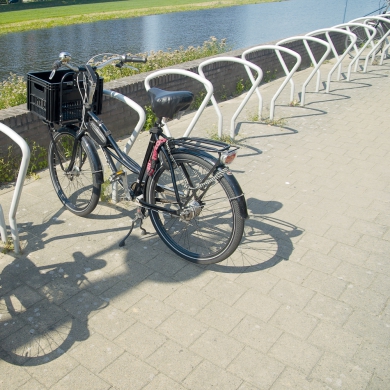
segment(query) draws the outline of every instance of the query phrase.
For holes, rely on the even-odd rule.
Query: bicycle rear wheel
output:
[[[207,188],[189,189],[198,187],[205,176],[209,173],[214,165],[202,158],[186,153],[173,153],[176,164],[174,171],[181,201],[184,206],[185,213],[179,217],[163,212],[150,211],[151,220],[158,234],[165,244],[174,252],[185,259],[200,264],[210,264],[219,262],[225,259],[235,251],[241,240],[244,228],[244,219],[240,213],[238,202],[229,183],[223,176],[213,182]],[[147,202],[161,206],[169,210],[180,210],[175,195],[172,182],[171,172],[166,164],[161,164],[147,184],[146,193]]]
[[[101,190],[102,176],[102,170],[99,158],[96,151],[91,148],[91,143],[88,144],[85,136],[81,141],[76,140],[76,134],[71,128],[60,128],[54,136],[53,140],[50,144],[48,154],[48,160],[51,179],[57,195],[66,208],[78,216],[85,216],[91,213],[95,208],[99,200]],[[77,142],[74,164],[70,167],[72,154],[75,142]]]

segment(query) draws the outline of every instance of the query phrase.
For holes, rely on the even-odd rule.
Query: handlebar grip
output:
[[[141,57],[129,56],[125,55],[124,62],[128,62],[141,63],[145,63],[147,62],[147,58],[143,57]]]
[[[60,60],[56,60],[53,64],[52,70],[53,68],[53,70],[57,70],[62,66],[62,62]]]

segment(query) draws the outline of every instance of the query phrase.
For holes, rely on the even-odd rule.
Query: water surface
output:
[[[200,45],[212,35],[219,39],[226,38],[229,46],[233,49],[237,49],[265,43],[335,25],[343,22],[344,16],[346,21],[362,16],[378,9],[378,0],[289,0],[281,2],[238,6],[226,8],[156,15],[119,20],[102,21],[89,24],[64,26],[49,29],[7,34],[0,37],[0,80],[4,79],[11,71],[23,75],[32,70],[48,70],[61,51],[69,51],[76,62],[84,62],[97,53],[107,52],[122,53],[127,52],[138,53]]]

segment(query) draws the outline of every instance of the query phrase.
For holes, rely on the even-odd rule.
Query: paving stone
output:
[[[315,292],[311,290],[285,280],[282,280],[270,291],[269,296],[293,307],[299,310],[306,306],[310,299],[314,296]]]
[[[68,374],[78,366],[79,362],[68,354],[64,353],[55,359],[50,361],[48,361],[43,364],[34,366],[27,366],[23,369],[33,378],[41,384],[36,389],[49,388],[57,383],[61,379]],[[31,387],[32,390],[35,387]]]
[[[387,346],[390,341],[390,329],[387,322],[378,317],[364,311],[354,311],[345,324],[344,327],[347,331],[353,332],[374,344],[382,345]]]
[[[131,315],[127,314],[116,308],[111,306],[109,306],[103,309],[102,309],[94,316],[89,320],[89,324],[94,330],[94,331],[99,333],[109,340],[113,340],[115,338],[124,331],[132,324],[135,322],[135,319],[131,317]]]
[[[222,389],[229,389],[236,390],[241,383],[242,383],[242,379],[238,378],[232,374],[229,373],[217,366],[207,361],[203,361],[182,383],[189,389]]]
[[[299,244],[307,248],[324,254],[328,254],[335,245],[337,243],[333,240],[332,240],[310,233],[305,233],[301,239],[299,240]]]
[[[233,305],[246,291],[246,289],[240,285],[228,280],[225,280],[224,278],[217,276],[210,281],[209,284],[202,289],[202,293],[221,301],[229,305]]]
[[[304,390],[323,390],[330,388],[324,384],[312,379],[308,379],[306,375],[296,370],[289,367],[287,367],[271,388],[271,390],[285,390],[289,389]]]
[[[354,355],[353,360],[355,362],[361,367],[365,368],[368,372],[375,372],[375,375],[388,384],[390,380],[390,373],[389,369],[390,363],[390,357],[388,351],[388,349],[381,345],[374,344],[369,342],[364,342],[360,347],[356,354]]]
[[[284,333],[269,351],[268,355],[289,366],[305,373],[308,375],[314,366],[323,354],[322,350],[291,335]]]
[[[162,347],[146,359],[146,362],[177,382],[180,383],[200,364],[202,360],[199,356],[177,344],[172,341],[168,340]]]
[[[199,338],[193,343],[189,349],[216,365],[222,368],[226,368],[232,361],[244,348],[244,344],[216,330],[210,328]]]
[[[138,284],[137,288],[146,293],[158,299],[162,299],[162,300],[166,298],[176,290],[180,285],[176,281],[157,272],[152,273],[154,274],[149,275],[147,279],[145,279],[139,284]]]
[[[138,321],[139,321],[152,328],[155,328],[168,318],[172,314],[176,311],[174,308],[151,296],[145,294],[145,297],[140,300],[127,311],[126,313]]]
[[[134,324],[115,339],[114,342],[119,346],[125,349],[126,351],[140,359],[144,360],[145,358],[149,356],[153,353],[165,343],[167,339],[164,335],[158,332],[139,322],[137,322]]]
[[[0,377],[0,384],[2,388],[7,389],[18,388],[26,383],[31,380],[31,376],[25,369],[12,364],[7,363],[0,359],[0,369],[2,374]]]
[[[100,375],[108,383],[116,389],[128,389],[131,383],[131,388],[136,390],[141,389],[151,382],[158,373],[158,371],[149,365],[139,360],[133,356],[127,353],[124,353],[117,359],[103,370]]]
[[[375,278],[375,274],[370,270],[366,268],[360,267],[354,264],[351,264],[347,262],[342,262],[333,274],[333,276],[351,283],[362,288],[367,287],[372,283]]]
[[[340,300],[348,304],[352,307],[360,309],[372,314],[377,315],[381,313],[385,306],[388,297],[386,297],[381,294],[376,293],[368,289],[361,288],[358,286],[349,285],[347,289],[343,293],[340,297]]]
[[[150,383],[147,386],[142,389],[149,390],[164,390],[168,389],[173,390],[185,390],[186,388],[178,383],[169,378],[165,375],[160,373],[152,379]]]
[[[211,301],[211,298],[205,294],[196,290],[186,287],[188,286],[183,285],[173,292],[169,297],[164,300],[164,302],[173,307],[185,313],[193,316],[197,314],[205,306]]]
[[[98,390],[105,390],[110,388],[112,386],[110,384],[89,371],[85,368],[80,365],[68,374],[64,376],[61,380],[51,387],[52,389],[57,390],[65,388],[73,388],[77,387],[78,389],[85,390],[92,388]]]
[[[207,331],[207,327],[199,321],[195,320],[194,318],[184,314],[176,312],[155,329],[163,334],[168,338],[186,347],[188,347],[204,333]]]
[[[134,287],[130,286],[126,283],[121,281],[114,285],[114,286],[100,294],[100,297],[111,305],[125,312],[127,310],[136,303],[143,298],[146,294],[138,289]]]
[[[258,318],[265,322],[267,322],[281,305],[278,301],[271,298],[262,294],[254,289],[252,289],[247,292],[235,303],[233,307],[238,309],[248,314]]]
[[[299,312],[295,310],[291,307],[287,305],[282,305],[279,309],[270,320],[269,324],[273,325],[278,328],[286,332],[298,337],[302,339],[306,339],[312,332],[317,325],[318,321],[315,317],[309,315],[303,312]]]
[[[269,389],[282,372],[285,366],[276,360],[249,347],[246,347],[242,352],[229,366],[228,371],[240,378],[241,378],[257,389]],[[242,389],[251,389],[251,387],[244,385],[239,388]]]
[[[325,255],[321,253],[312,250],[308,250],[302,258],[301,260],[301,264],[305,265],[319,271],[330,274],[340,265],[341,259],[336,258],[329,255]]]
[[[309,288],[323,295],[325,295],[335,299],[337,299],[347,287],[347,282],[337,278],[330,275],[325,274],[321,272],[313,270],[310,274],[304,281],[302,284],[302,286]]]
[[[276,327],[269,324],[265,323],[258,319],[250,316],[246,316],[233,330],[229,335],[233,337],[237,340],[261,352],[266,353],[278,339],[281,335],[282,331]]]
[[[332,388],[347,389],[366,389],[367,386],[371,378],[371,374],[358,365],[352,363],[346,359],[330,353],[325,353],[324,355],[312,371],[309,377],[320,381],[326,384]]]
[[[304,311],[322,320],[332,322],[338,325],[344,324],[353,312],[353,308],[348,305],[339,301],[325,296],[317,293],[304,309]]]
[[[300,265],[304,263],[284,262],[276,265],[270,269],[269,273],[279,277],[281,279],[285,279],[297,284],[301,284],[306,277],[310,274],[311,270],[303,265]]]
[[[342,357],[351,358],[356,352],[363,340],[362,338],[352,333],[346,331],[330,323],[324,322],[320,323],[309,337],[307,341],[319,347],[324,350],[335,353]]]
[[[212,300],[209,304],[202,309],[196,316],[195,318],[207,325],[212,327],[224,333],[228,333],[235,327],[239,324],[241,320],[245,317],[245,313],[244,313],[221,302],[214,300]]]
[[[370,257],[370,252],[354,247],[349,246],[344,244],[339,243],[331,250],[330,255],[331,256],[342,261],[348,260],[349,263],[354,264],[361,266],[364,266],[366,261]]]

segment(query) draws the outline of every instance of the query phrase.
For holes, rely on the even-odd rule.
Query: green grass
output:
[[[216,1],[204,0],[119,0],[113,1],[93,0],[64,0],[62,1],[55,0],[51,1],[46,1],[5,5],[0,5],[0,35],[12,32],[54,27],[62,25],[88,23],[100,20],[116,19],[184,11],[197,10],[207,8],[217,8],[248,4],[281,1],[283,0],[220,0]]]
[[[176,50],[152,52],[148,53],[148,60],[146,64],[132,64],[132,66],[137,68],[138,72],[128,68],[124,67],[120,69],[112,65],[99,70],[98,73],[103,77],[105,82],[129,76],[134,74],[156,70],[186,62],[193,60],[207,57],[223,53],[229,50],[224,39],[218,41],[215,37],[211,37],[209,40],[204,42],[202,46],[195,47],[191,46],[186,49],[182,47]],[[8,78],[0,82],[0,109],[3,109],[26,103],[27,99],[26,83],[23,77],[11,74]],[[141,56],[146,55],[143,52]]]

